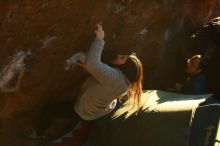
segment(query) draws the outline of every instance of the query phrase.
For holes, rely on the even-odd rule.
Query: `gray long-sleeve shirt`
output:
[[[124,75],[119,69],[111,67],[108,65],[101,62],[101,55],[104,45],[104,40],[100,39],[95,39],[89,51],[86,56],[86,59],[84,67],[91,75],[93,77],[89,77],[82,86],[82,93],[77,99],[74,106],[75,111],[77,112],[82,119],[87,120],[93,120],[105,115],[109,113],[115,108],[117,101],[116,99],[120,98],[126,94],[129,86],[129,83],[127,79]]]

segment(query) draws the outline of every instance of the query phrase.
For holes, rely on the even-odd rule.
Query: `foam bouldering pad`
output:
[[[138,112],[136,107],[133,107],[133,103],[130,99],[121,105],[119,104],[117,108],[110,114],[95,121],[95,122],[87,140],[83,146],[186,146],[189,133],[189,127],[191,120],[192,111],[201,103],[205,101],[205,99],[211,96],[211,94],[201,95],[189,95],[179,94],[168,92],[156,90],[150,90],[143,93],[141,101],[141,108]]]
[[[192,122],[190,126],[189,146],[219,146],[220,144],[220,104],[210,104],[212,105],[207,105],[199,107],[196,109],[192,117]]]

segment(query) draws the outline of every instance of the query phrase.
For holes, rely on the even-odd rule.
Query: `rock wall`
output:
[[[140,57],[144,65],[144,89],[164,89],[172,85],[180,77],[184,71],[184,59],[189,56],[185,43],[188,37],[207,21],[219,15],[220,13],[220,1],[216,0],[155,0],[151,1],[135,0],[64,0],[60,1],[56,0],[23,0],[21,1],[9,0],[7,1],[0,1],[0,84],[0,122],[3,123],[9,119],[16,119],[16,117],[53,99],[72,98],[76,96],[79,87],[86,75],[79,67],[69,72],[64,70],[64,60],[71,56],[71,54],[80,50],[84,51],[88,50],[94,36],[94,27],[96,23],[101,22],[106,33],[106,44],[103,57],[107,58],[111,52],[123,52],[132,51],[137,53]],[[19,53],[22,54],[19,58]]]

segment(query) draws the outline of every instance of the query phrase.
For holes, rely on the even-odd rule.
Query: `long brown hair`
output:
[[[119,66],[119,68],[129,81],[130,83],[130,85],[127,93],[128,97],[129,98],[133,98],[134,100],[134,104],[140,106],[141,97],[142,91],[143,73],[143,69],[141,61],[140,61],[136,55],[137,54],[132,53],[132,54],[128,56],[128,59],[125,64]]]

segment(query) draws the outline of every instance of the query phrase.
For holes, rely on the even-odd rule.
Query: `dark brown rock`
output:
[[[207,21],[219,15],[219,0],[203,0],[197,1],[191,0],[187,1],[161,0],[148,1],[134,0],[65,0],[61,1],[43,0],[29,0],[21,1],[9,0],[0,2],[0,69],[2,70],[12,59],[15,54],[20,51],[30,51],[31,55],[24,58],[25,69],[17,90],[12,92],[0,92],[0,133],[4,133],[9,129],[13,129],[12,123],[22,115],[54,99],[71,98],[75,98],[78,92],[78,88],[86,76],[80,68],[70,71],[65,71],[63,66],[64,60],[71,56],[72,53],[81,50],[83,51],[88,50],[94,36],[93,33],[94,27],[97,22],[102,22],[106,35],[106,47],[103,55],[106,59],[111,51],[121,52],[134,51],[139,55],[144,65],[144,72],[145,80],[144,85],[145,89],[164,89],[173,84],[184,71],[184,65],[183,60],[189,55],[183,51],[187,49],[183,47],[186,38],[187,38]],[[8,140],[5,145],[13,145],[13,141]]]

